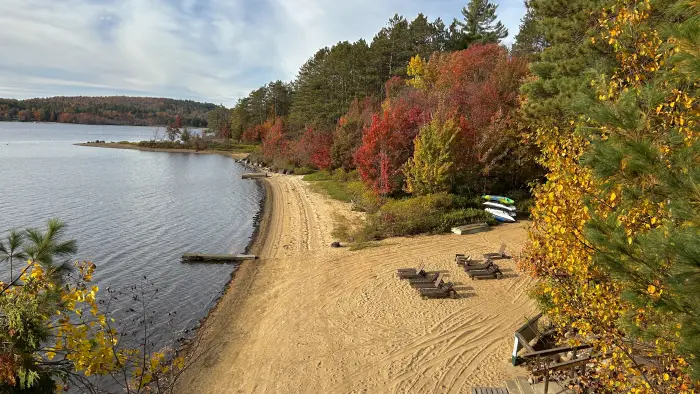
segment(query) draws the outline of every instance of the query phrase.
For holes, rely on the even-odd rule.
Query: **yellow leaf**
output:
[[[668,374],[666,373],[664,373],[663,376],[664,381],[668,381],[670,378]]]
[[[656,290],[656,287],[653,285],[649,285],[647,290],[650,294],[654,294]]]
[[[610,201],[613,202],[616,198],[617,197],[615,192],[613,192],[610,196]]]

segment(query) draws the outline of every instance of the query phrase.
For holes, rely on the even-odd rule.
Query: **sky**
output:
[[[448,25],[469,0],[0,0],[0,97],[21,98],[81,95],[126,95],[180,98],[233,106],[238,98],[272,80],[292,81],[302,64],[319,49],[343,41],[370,40],[396,12],[410,20],[422,12],[431,20],[441,17]],[[511,44],[525,11],[523,0],[498,0],[498,16],[510,32],[505,44]]]

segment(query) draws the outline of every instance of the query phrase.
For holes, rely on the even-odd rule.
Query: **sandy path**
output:
[[[510,253],[518,253],[526,233],[521,224],[499,226],[489,232],[466,236],[447,235],[392,239],[382,242],[383,246],[354,252],[330,248],[333,215],[356,216],[346,205],[309,191],[299,177],[280,177],[267,179],[272,196],[268,201],[267,231],[259,239],[258,254],[264,259],[242,265],[232,287],[212,315],[209,328],[202,333],[202,348],[211,349],[183,375],[178,389],[181,393],[412,392],[467,393],[473,385],[497,385],[520,372],[509,365],[513,331],[534,311],[534,303],[524,294],[530,279],[517,273],[513,260],[499,261],[507,277],[498,281],[472,281],[454,263],[454,253],[479,254],[496,250],[501,242],[507,242]],[[416,266],[423,259],[429,269],[445,271],[457,285],[461,298],[454,300],[422,300],[408,284],[395,278],[395,268]]]

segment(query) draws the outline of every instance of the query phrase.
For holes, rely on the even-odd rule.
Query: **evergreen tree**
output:
[[[456,20],[455,18],[451,27],[453,33],[451,49],[456,50],[466,49],[470,45],[474,43],[497,43],[508,35],[508,31],[500,21],[496,21],[497,19],[496,11],[498,6],[486,0],[470,0],[469,4],[461,10],[464,21]]]
[[[515,38],[515,42],[512,48],[512,53],[517,56],[528,58],[534,60],[537,54],[541,53],[545,49],[547,45],[545,38],[540,29],[540,22],[537,18],[531,4],[531,1],[525,1],[526,13],[521,22],[519,31]]]
[[[524,85],[522,90],[524,98],[523,114],[531,129],[535,130],[542,125],[553,126],[566,129],[570,120],[578,115],[571,108],[571,104],[577,92],[590,90],[590,78],[582,73],[588,68],[601,62],[609,63],[612,58],[596,43],[592,43],[589,37],[595,33],[596,19],[591,17],[606,5],[612,4],[612,0],[572,0],[564,2],[557,0],[532,0],[528,3],[530,16],[525,18],[534,20],[534,26],[530,27],[546,45],[544,49],[530,68],[535,78]]]

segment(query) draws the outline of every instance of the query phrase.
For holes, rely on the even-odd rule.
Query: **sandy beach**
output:
[[[517,255],[525,239],[524,224],[501,225],[488,232],[465,236],[445,235],[387,239],[380,246],[356,251],[329,248],[334,217],[339,214],[351,220],[359,214],[350,211],[349,206],[311,191],[301,177],[275,176],[265,180],[268,196],[265,215],[253,251],[262,259],[243,263],[230,287],[200,333],[199,351],[205,351],[183,374],[178,385],[178,393],[287,393],[310,392],[340,393],[361,392],[375,393],[418,392],[468,393],[473,385],[501,386],[505,379],[526,374],[510,365],[513,331],[535,312],[535,304],[525,295],[530,278],[517,272],[514,260],[500,260],[499,264],[506,275],[503,280],[473,281],[453,262],[455,253],[478,255],[497,250],[502,241],[508,243],[508,253]],[[417,266],[423,260],[428,269],[445,271],[458,286],[459,299],[423,300],[407,283],[396,278],[396,268]]]

